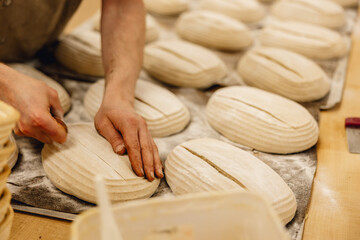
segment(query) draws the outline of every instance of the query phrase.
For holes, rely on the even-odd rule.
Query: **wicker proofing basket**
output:
[[[14,215],[13,209],[12,209],[10,205],[8,208],[7,214],[6,214],[4,219],[3,220],[0,224],[0,240],[8,240],[9,238],[12,224]]]

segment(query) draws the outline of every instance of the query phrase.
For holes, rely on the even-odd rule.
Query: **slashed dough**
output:
[[[166,83],[177,86],[203,88],[209,87],[216,83],[227,75],[226,67],[223,61],[216,55],[206,48],[188,42],[177,40],[164,40],[162,41],[158,41],[145,47],[144,54],[144,61],[143,66],[148,73],[158,79]]]
[[[149,130],[153,137],[162,137],[177,133],[184,129],[190,121],[190,114],[188,110],[176,96],[168,90],[149,82],[139,79],[136,86],[134,107],[137,113],[145,119]],[[85,108],[90,115],[94,117],[100,106],[102,101],[104,89],[104,80],[101,80],[90,87],[84,99],[84,104]]]
[[[357,0],[330,0],[337,3],[344,7],[353,7],[357,6],[359,1]]]
[[[273,92],[293,100],[301,102],[306,102],[316,100],[325,96],[330,91],[330,83],[324,71],[313,61],[296,53],[283,49],[278,48],[258,47],[247,52],[239,62],[237,70],[240,75],[247,84],[268,91]]]
[[[274,207],[284,224],[288,222],[294,217],[297,206],[295,196],[291,190],[279,175],[263,162],[249,153],[222,141],[208,138],[192,140],[181,144],[174,148],[167,158],[165,164],[165,173],[167,182],[176,195],[198,192],[237,189],[250,191],[261,195]]]
[[[61,86],[58,82],[49,77],[36,69],[28,65],[22,64],[10,64],[9,66],[21,73],[41,81],[45,83],[50,87],[56,90],[58,94],[61,106],[62,106],[64,113],[68,112],[71,106],[71,100],[69,95],[65,89],[65,88]]]
[[[144,0],[145,7],[147,11],[157,14],[162,15],[175,15],[187,10],[189,7],[189,0]]]
[[[299,104],[293,101],[272,93],[267,92],[256,88],[243,86],[221,88],[214,93],[207,104],[206,111],[208,121],[213,128],[232,141],[255,149],[260,151],[283,154],[299,152],[303,151],[313,146],[317,142],[319,134],[318,126],[315,120],[306,109]]]
[[[104,176],[106,186],[109,192],[109,199],[114,202],[131,200],[150,197],[158,187],[160,180],[156,179],[151,183],[144,178],[136,176],[132,169],[128,156],[126,155],[121,156],[113,152],[111,145],[101,136],[96,131],[92,123],[79,123],[77,124],[72,124],[68,126],[69,130],[67,141],[62,144],[54,143],[45,145],[41,153],[43,166],[48,177],[55,186],[65,193],[75,196],[83,200],[94,203],[96,202],[96,194],[94,180],[95,176],[99,174]]]
[[[324,60],[341,57],[347,54],[349,49],[345,37],[341,36],[338,32],[322,27],[305,23],[290,21],[284,21],[282,22],[275,22],[264,28],[260,34],[259,39],[261,44],[265,46],[284,48],[314,59]]]
[[[187,12],[182,14],[178,20],[176,26],[176,32],[184,39],[208,47],[224,50],[234,51],[243,49],[251,45],[253,41],[253,39],[249,30],[246,25],[234,19],[222,14],[205,10],[197,10],[199,11]]]
[[[271,11],[274,16],[282,20],[289,20],[305,22],[318,25],[325,27],[332,28],[338,28],[343,26],[346,22],[346,18],[344,9],[337,3],[326,0],[280,0],[275,3],[272,7]]]
[[[246,23],[251,23],[256,22],[262,19],[265,15],[265,11],[262,5],[256,0],[201,0],[201,8],[207,10],[218,12],[229,16],[238,20],[242,21]]]

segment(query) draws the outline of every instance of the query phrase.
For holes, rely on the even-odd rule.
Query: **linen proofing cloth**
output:
[[[81,0],[0,0],[0,61],[8,62],[17,61],[23,61],[31,58],[43,47],[56,40],[58,36],[63,30],[66,24],[80,4]]]

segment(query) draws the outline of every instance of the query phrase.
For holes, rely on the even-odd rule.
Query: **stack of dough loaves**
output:
[[[161,15],[175,15],[187,10],[189,7],[189,0],[144,0],[145,7],[149,12]]]
[[[246,25],[236,20],[225,15],[214,12],[203,10],[197,10],[199,11],[187,12],[181,15],[176,25],[176,32],[184,39],[204,46],[221,50],[236,51],[248,47],[252,44],[253,40],[250,32]]]
[[[96,175],[104,175],[105,183],[109,192],[109,197],[111,201],[116,202],[150,197],[158,187],[160,180],[156,179],[151,182],[142,177],[136,176],[132,169],[128,156],[115,154],[109,142],[97,133],[92,123],[80,123],[70,125],[67,141],[63,144],[54,143],[45,145],[41,153],[43,166],[48,177],[55,186],[66,193],[92,203],[96,203],[96,193],[94,179]]]
[[[153,137],[162,137],[177,133],[184,129],[190,120],[190,114],[188,110],[176,96],[168,90],[149,82],[142,80],[138,80],[136,86],[134,107],[137,113],[146,120],[149,131]],[[100,107],[103,96],[104,88],[104,80],[100,80],[89,88],[84,100],[84,107],[93,118]]]
[[[217,56],[209,50],[205,48],[188,42],[176,40],[163,40],[151,44],[145,47],[144,54],[144,61],[143,66],[148,73],[158,79],[166,83],[176,86],[202,88],[209,87],[216,83],[227,75],[226,67],[223,61]]]
[[[215,92],[210,99],[207,105],[206,110],[208,121],[213,128],[232,141],[252,148],[264,152],[283,154],[294,153],[303,151],[313,146],[317,142],[319,134],[318,126],[315,120],[306,109],[297,103],[278,95],[261,90],[256,88],[243,86],[236,86],[219,89]]]
[[[165,171],[166,179],[173,192],[177,195],[197,192],[226,190],[235,189],[244,190],[260,194],[272,205],[284,224],[290,221],[294,216],[296,211],[297,205],[295,197],[291,190],[279,175],[263,162],[245,151],[226,143],[213,139],[207,138],[192,140],[181,144],[174,148],[167,158],[165,164]]]
[[[343,26],[346,22],[346,18],[344,9],[339,5],[337,3],[326,0],[281,0],[273,4],[272,10],[272,14],[276,17],[283,20],[289,20],[305,22],[318,25],[325,27],[332,28],[338,28]]]
[[[201,8],[207,10],[218,12],[224,14],[241,21],[247,23],[252,23],[257,22],[263,18],[265,14],[265,10],[257,0],[201,0]]]
[[[348,50],[348,45],[346,39],[339,34],[338,32],[322,27],[305,23],[290,21],[286,21],[282,22],[276,22],[264,28],[260,34],[259,40],[262,45],[273,47],[281,47],[301,54],[310,58],[321,60],[326,60],[341,57],[347,54]]]
[[[330,91],[330,83],[324,71],[313,61],[293,52],[284,49],[263,47],[259,47],[249,51],[243,56],[238,65],[238,71],[243,80],[249,85],[269,91],[299,102],[306,102],[316,100],[325,96]]]

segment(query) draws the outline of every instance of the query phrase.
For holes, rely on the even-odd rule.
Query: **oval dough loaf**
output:
[[[344,26],[346,19],[345,12],[343,8],[339,5],[337,3],[326,0],[281,0],[273,4],[272,10],[272,14],[276,17],[283,20],[291,20],[305,22],[322,26],[332,28],[338,28]]]
[[[344,7],[353,7],[358,5],[358,0],[330,0],[337,3]]]
[[[273,92],[293,100],[301,102],[313,101],[323,97],[330,91],[330,83],[324,71],[314,62],[296,53],[283,49],[275,48],[259,47],[249,51],[243,56],[238,65],[238,72],[247,84],[268,91]]]
[[[109,194],[110,200],[116,202],[150,197],[158,187],[160,180],[156,179],[152,182],[147,181],[145,178],[136,176],[131,167],[129,159],[127,155],[119,155],[113,152],[111,145],[102,137],[97,133],[92,123],[82,123],[80,124],[73,124],[69,125],[69,131],[67,141],[62,144],[54,143],[45,145],[42,151],[42,161],[44,169],[48,177],[54,185],[62,191],[68,194],[73,195],[83,200],[94,203],[96,202],[96,193],[94,179],[96,175],[103,175]]]
[[[177,86],[201,88],[205,88],[211,86],[227,75],[227,71],[224,62],[217,56],[209,50],[205,48],[188,42],[176,40],[165,40],[156,42],[145,47],[144,54],[144,63],[143,65],[149,74],[166,83]]]
[[[14,69],[23,74],[31,77],[41,81],[45,83],[50,87],[56,90],[58,94],[61,106],[62,106],[64,113],[66,113],[70,110],[71,104],[71,100],[69,95],[63,86],[62,86],[56,81],[41,72],[34,68],[30,66],[23,64],[10,64],[9,66]]]
[[[229,16],[238,20],[242,21],[246,23],[251,23],[256,22],[263,18],[265,14],[264,8],[262,7],[260,3],[255,0],[203,0],[201,3],[201,8],[207,10],[218,12]]]
[[[288,222],[294,217],[297,206],[295,196],[291,190],[279,175],[263,162],[252,155],[242,150],[227,143],[213,139],[207,138],[192,140],[181,144],[174,148],[167,158],[165,164],[165,173],[167,182],[175,194],[182,194],[206,191],[241,189],[260,194],[274,207],[284,224]]]
[[[311,58],[325,60],[345,56],[348,51],[348,45],[345,38],[335,31],[318,26],[305,23],[288,21],[276,22],[264,28],[259,37],[261,44],[265,46],[285,48]]]
[[[164,137],[179,132],[184,129],[190,120],[190,114],[188,110],[175,95],[166,89],[149,82],[138,79],[135,91],[135,100],[134,105],[136,112],[146,120],[148,128],[153,137]],[[91,86],[86,95],[84,101],[85,108],[93,118],[100,107],[103,96],[104,88],[104,80],[101,80]]]
[[[187,10],[189,7],[189,1],[187,0],[144,0],[145,8],[150,12],[161,15],[175,15]]]
[[[233,51],[240,50],[251,45],[253,41],[251,34],[246,25],[225,15],[214,12],[203,10],[185,13],[181,15],[176,25],[176,32],[184,39],[208,47],[215,48],[221,50],[228,50]]]
[[[275,94],[251,87],[240,86],[228,87],[217,90],[210,99],[207,105],[207,113],[208,121],[213,128],[232,141],[258,150],[266,152],[283,154],[299,152],[303,151],[311,147],[317,142],[319,134],[319,130],[316,122],[307,110],[297,103]]]
[[[151,15],[147,14],[146,15],[146,25],[145,42],[147,43],[155,40],[159,37],[159,33],[158,29],[159,27],[157,21]],[[94,30],[99,31],[100,31],[100,14],[94,21]]]

